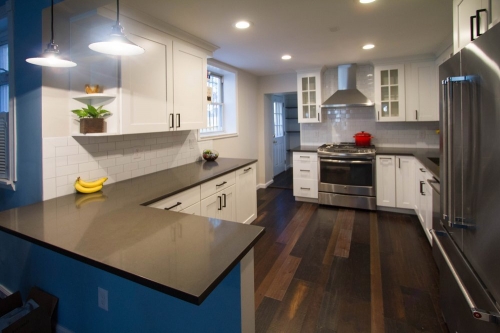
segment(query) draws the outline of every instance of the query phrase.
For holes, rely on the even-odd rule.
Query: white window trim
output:
[[[235,130],[228,132],[226,126],[224,131],[219,132],[205,133],[201,133],[198,129],[197,134],[198,141],[206,141],[213,140],[222,139],[239,136],[239,132],[238,97],[238,73],[237,69],[229,66],[214,59],[208,59],[208,65],[214,66],[221,70],[221,72],[217,72],[217,75],[223,76],[226,84],[227,80],[227,74],[231,74],[234,75],[234,92],[235,122]],[[226,101],[228,97],[228,94],[224,94],[224,106],[226,109]]]
[[[0,188],[15,190],[15,182],[17,181],[16,166],[16,114],[15,91],[15,70],[13,65],[14,61],[14,51],[13,42],[14,38],[13,27],[12,2],[8,0],[5,5],[0,7],[0,17],[4,17],[7,16],[8,20],[8,33],[9,55],[9,146],[8,150],[9,156],[9,177],[5,179],[0,179]]]

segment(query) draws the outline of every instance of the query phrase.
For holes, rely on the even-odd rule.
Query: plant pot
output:
[[[81,118],[80,121],[80,133],[86,134],[87,133],[104,133],[104,118]]]

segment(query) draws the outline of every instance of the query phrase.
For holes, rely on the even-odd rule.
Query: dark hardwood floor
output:
[[[382,212],[344,209],[294,201],[292,190],[268,188],[258,190],[258,217],[253,224],[266,227],[266,232],[255,247],[255,276],[256,332],[319,332],[323,333],[370,332],[448,332],[440,314],[438,299],[438,272],[432,256],[431,248],[416,216]]]
[[[269,185],[269,188],[293,189],[293,168],[290,168],[285,171],[277,175],[273,178],[273,183]]]

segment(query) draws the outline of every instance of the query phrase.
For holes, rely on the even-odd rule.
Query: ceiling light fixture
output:
[[[93,43],[89,45],[89,48],[97,52],[110,55],[121,56],[138,55],[144,53],[145,51],[143,48],[130,41],[123,32],[124,30],[119,21],[119,0],[117,0],[117,17],[115,25],[112,28],[111,34],[109,36],[105,41]]]
[[[360,0],[360,3],[365,4],[374,2],[376,0]]]
[[[36,65],[50,67],[75,67],[77,64],[71,61],[63,59],[59,54],[58,45],[54,43],[54,13],[53,15],[54,5],[53,0],[51,2],[51,39],[43,53],[40,57],[30,58],[26,59],[27,62]]]
[[[245,29],[249,28],[251,24],[249,23],[251,22],[245,21],[240,21],[236,23],[235,22],[235,27],[239,29]]]
[[[283,60],[290,60],[292,58],[291,55],[290,55],[286,54],[288,55],[284,55],[280,58]]]
[[[363,46],[363,49],[366,50],[372,49],[376,46],[372,44],[367,44]]]

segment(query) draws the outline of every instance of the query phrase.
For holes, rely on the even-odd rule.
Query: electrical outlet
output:
[[[103,310],[108,311],[108,291],[99,287],[98,288],[98,306],[103,309]]]
[[[140,148],[135,148],[133,154],[133,159],[140,159],[142,154],[142,153]]]

